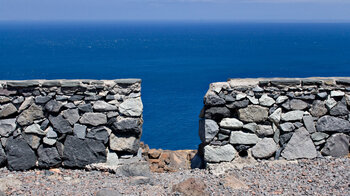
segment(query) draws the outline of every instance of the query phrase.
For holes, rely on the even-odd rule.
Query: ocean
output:
[[[203,97],[212,82],[225,81],[229,78],[264,77],[298,77],[321,76],[350,76],[350,24],[274,23],[185,22],[41,22],[0,22],[0,80],[17,79],[99,79],[142,78],[142,97],[144,105],[144,123],[142,140],[152,148],[172,149],[196,149],[200,141],[198,137],[198,116],[203,104]]]

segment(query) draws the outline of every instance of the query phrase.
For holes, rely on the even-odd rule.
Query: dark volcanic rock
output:
[[[205,105],[210,106],[214,106],[223,105],[225,104],[225,100],[217,95],[215,94],[212,94],[208,95],[206,98],[205,96],[204,103]]]
[[[210,108],[205,110],[205,118],[209,119],[220,120],[223,118],[231,116],[230,115],[230,110],[228,108],[224,107],[212,107]]]
[[[56,166],[60,164],[61,163],[61,159],[56,147],[47,147],[43,145],[41,145],[38,149],[37,151],[38,155],[38,166],[42,168],[47,168]]]
[[[94,139],[97,140],[102,141],[105,145],[108,141],[109,137],[108,128],[106,127],[98,127],[100,128],[95,128],[89,131],[88,132],[86,136],[86,138]]]
[[[71,133],[73,131],[71,126],[68,120],[65,119],[61,116],[63,115],[54,116],[50,115],[49,118],[49,120],[57,132],[64,134],[67,133]]]
[[[34,152],[24,139],[20,138],[12,139],[14,138],[9,138],[7,141],[6,146],[6,150],[8,166],[9,170],[26,170],[31,168],[35,166],[36,164],[36,156]]]
[[[0,167],[4,166],[6,163],[6,155],[3,148],[1,144],[0,145]]]
[[[227,106],[227,107],[231,109],[242,108],[247,107],[249,103],[249,100],[247,99],[243,99],[245,100],[235,101],[233,103],[225,105]]]
[[[346,103],[343,102],[343,101],[339,101],[341,102],[338,102],[336,106],[335,106],[330,110],[330,114],[334,116],[343,116],[349,114],[349,111],[348,111]]]
[[[62,103],[55,100],[53,100],[49,101],[47,104],[46,102],[45,109],[50,112],[57,113],[59,112],[63,105]]]
[[[102,141],[95,140],[91,139],[87,139],[83,140],[73,136],[67,136],[67,137],[64,144],[64,150],[63,155],[64,163],[63,161],[64,166],[71,167],[75,167],[82,168],[87,165],[93,163],[107,162],[106,161],[106,148],[103,143]]]
[[[91,104],[82,104],[84,105],[79,105],[78,108],[80,111],[85,112],[93,112],[93,109]]]
[[[337,133],[328,138],[326,143],[324,147],[321,151],[322,154],[327,156],[340,157],[347,156],[349,153],[349,136],[346,135],[342,133]]]
[[[322,132],[341,132],[346,133],[350,132],[350,122],[346,120],[339,118],[327,115],[322,117],[318,120],[316,125],[317,131]]]
[[[210,119],[200,119],[199,122],[199,136],[201,140],[203,143],[208,142],[209,142],[216,136],[219,131],[219,127],[217,123],[214,121]]]
[[[138,118],[129,118],[117,117],[119,118],[114,118],[109,121],[108,124],[111,126],[112,130],[119,132],[129,132],[138,134],[141,133],[142,129],[142,120]]]
[[[313,142],[312,141],[308,132],[305,128],[301,128],[297,130],[296,130],[292,137],[287,144],[281,155],[288,160],[298,159],[303,158],[307,158],[311,159],[316,157],[317,156],[317,152]]]
[[[35,97],[35,103],[41,104],[45,104],[46,103],[50,100],[51,100],[52,97],[50,96],[39,96]]]

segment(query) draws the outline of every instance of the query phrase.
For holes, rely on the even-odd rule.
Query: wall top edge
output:
[[[308,77],[306,78],[229,78],[227,81],[231,87],[236,86],[258,86],[256,85],[263,86],[295,86],[322,85],[339,85],[350,86],[350,77]],[[212,83],[215,84],[217,83]]]
[[[117,84],[122,85],[131,85],[137,83],[141,83],[142,81],[141,79],[135,78],[127,78],[123,79],[104,80],[82,79],[71,79],[73,80],[63,79],[47,80],[43,79],[27,80],[0,80],[0,87],[15,88],[21,88],[42,87],[68,87],[66,88],[73,87],[82,87],[86,85],[100,86],[103,85],[113,85]]]

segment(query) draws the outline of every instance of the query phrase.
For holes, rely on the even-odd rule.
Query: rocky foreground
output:
[[[207,170],[184,170],[171,173],[151,173],[150,178],[144,177],[119,177],[115,174],[106,172],[64,169],[40,170],[33,170],[22,172],[11,172],[5,168],[0,169],[0,191],[8,195],[103,195],[107,196],[112,195],[350,195],[350,158],[344,158],[336,159],[330,158],[307,160],[301,160],[292,162],[280,161],[269,162],[268,161],[242,167],[234,167],[231,163],[219,164],[214,166]]]

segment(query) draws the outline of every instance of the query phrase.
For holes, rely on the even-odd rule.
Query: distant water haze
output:
[[[60,78],[73,79],[92,79],[142,78],[142,97],[144,104],[144,127],[142,139],[152,148],[175,149],[196,149],[200,141],[198,135],[198,116],[203,104],[202,100],[211,82],[224,81],[228,78],[257,77],[298,77],[321,76],[350,76],[350,24],[344,23],[333,24],[293,23],[286,24],[274,23],[213,23],[209,22],[191,23],[162,22],[126,23],[76,23],[72,22],[60,23],[24,23],[2,22],[0,26],[0,79],[56,79]]]

